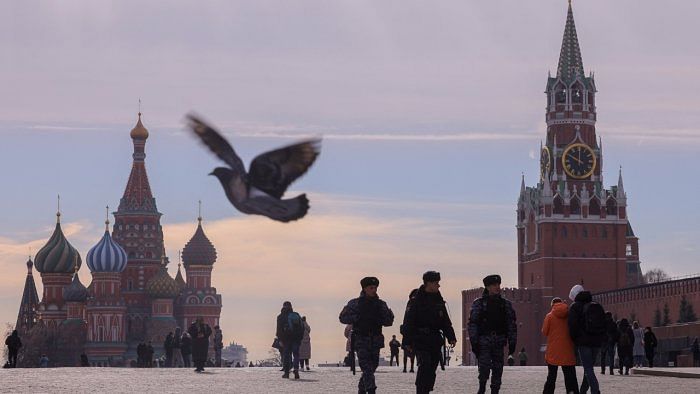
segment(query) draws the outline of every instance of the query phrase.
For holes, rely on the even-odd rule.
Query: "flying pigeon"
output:
[[[226,163],[229,167],[216,167],[211,174],[217,177],[222,185],[228,199],[241,213],[262,215],[277,221],[288,222],[300,219],[305,216],[309,208],[309,201],[305,193],[291,199],[281,199],[289,185],[304,174],[313,164],[320,152],[321,138],[307,140],[258,155],[250,164],[249,172],[246,171],[243,163],[227,140],[217,130],[190,113],[187,117],[189,127],[213,153]]]

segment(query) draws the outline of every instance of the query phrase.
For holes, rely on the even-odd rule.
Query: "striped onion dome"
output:
[[[217,256],[216,250],[211,242],[205,234],[203,230],[200,216],[198,226],[195,233],[182,250],[182,260],[186,268],[190,265],[213,265],[216,260]]]
[[[147,292],[151,298],[162,298],[164,299],[177,297],[180,293],[181,289],[180,285],[170,276],[164,263],[162,264],[160,269],[156,275],[147,282],[146,287]]]
[[[110,235],[107,229],[100,241],[90,249],[87,255],[87,264],[91,272],[121,272],[125,269],[127,261],[127,255],[124,249],[113,240]]]
[[[88,296],[88,291],[86,287],[81,283],[77,272],[76,272],[70,285],[66,286],[63,290],[63,297],[65,301],[70,302],[85,302]]]
[[[68,241],[63,234],[60,223],[60,213],[57,213],[57,221],[55,229],[49,240],[37,253],[34,260],[34,265],[37,271],[41,273],[72,273],[77,264],[78,269],[81,266],[82,260],[79,253]]]

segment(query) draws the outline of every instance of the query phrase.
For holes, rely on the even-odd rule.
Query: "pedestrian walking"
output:
[[[173,332],[169,332],[164,341],[163,348],[164,346],[165,354],[165,367],[171,367],[172,365],[173,349]]]
[[[653,368],[654,364],[653,362],[655,355],[655,350],[658,344],[657,339],[655,335],[652,331],[651,327],[647,326],[645,329],[644,338],[643,337],[644,343],[645,354],[649,368]]]
[[[390,366],[394,366],[393,365],[392,363],[395,358],[397,366],[400,366],[399,361],[399,351],[401,347],[401,342],[400,342],[396,339],[396,335],[392,335],[392,339],[389,343],[390,353]]]
[[[182,330],[180,327],[176,327],[174,335],[172,341],[172,367],[180,368],[184,366],[184,361],[181,350],[182,344]]]
[[[691,351],[693,355],[693,359],[694,367],[700,367],[700,344],[698,338],[699,337],[696,337],[693,342],[691,346]]]
[[[88,356],[84,353],[83,352],[80,356],[81,363],[81,367],[88,367],[90,366]]]
[[[47,355],[43,354],[42,354],[39,361],[40,363],[40,367],[43,368],[48,368],[49,363],[49,359]]]
[[[575,368],[576,363],[576,359],[574,351],[574,344],[569,334],[567,319],[569,311],[567,305],[558,297],[554,297],[551,302],[551,310],[545,317],[542,328],[542,334],[547,337],[547,343],[545,355],[545,359],[548,369],[548,373],[543,392],[543,394],[554,394],[558,369],[561,368],[564,375],[565,387],[567,393],[578,393],[578,385]]]
[[[184,332],[181,337],[181,352],[183,360],[183,364],[185,368],[191,368],[191,359],[192,349],[191,345],[192,343],[191,338],[188,332]]]
[[[633,364],[634,333],[627,319],[625,318],[620,320],[618,328],[618,344],[619,372],[621,376],[623,372],[624,367],[624,374],[629,376],[629,370]]]
[[[215,362],[215,367],[222,367],[222,359],[223,339],[223,334],[221,329],[219,325],[214,326],[214,340]]]
[[[609,311],[605,311],[606,333],[606,339],[601,346],[601,374],[605,374],[606,365],[606,361],[609,366],[609,374],[613,375],[616,345],[618,337],[618,330],[616,322],[613,319],[612,313]]]
[[[633,351],[634,367],[642,367],[644,363],[645,353],[644,336],[644,332],[637,321],[633,321],[632,327],[634,334],[634,342]]]
[[[491,373],[491,393],[499,393],[503,371],[504,347],[508,345],[508,353],[511,357],[516,350],[517,334],[516,315],[511,302],[501,296],[501,277],[497,275],[489,275],[482,280],[485,288],[482,297],[475,299],[471,306],[468,328],[469,339],[471,344],[472,351],[478,359],[479,383],[478,393],[485,393],[486,385]]]
[[[19,351],[22,346],[22,343],[17,330],[13,330],[11,334],[6,339],[5,344],[8,349],[8,361],[11,368],[15,368],[17,363],[17,359]]]
[[[377,290],[380,281],[375,277],[365,277],[360,282],[362,290],[359,297],[350,300],[342,310],[339,316],[340,322],[344,324],[352,324],[351,343],[351,352],[357,352],[359,365],[362,371],[362,375],[358,383],[358,394],[375,394],[377,387],[375,381],[374,373],[378,366],[380,349],[384,347],[384,337],[382,333],[382,327],[392,326],[394,319],[394,315],[385,302],[378,297]]]
[[[447,341],[452,348],[456,343],[456,336],[446,307],[446,303],[439,290],[441,277],[439,272],[429,271],[422,276],[423,283],[418,289],[408,303],[401,328],[403,336],[402,343],[414,351],[418,360],[418,370],[416,376],[416,393],[421,394],[428,393],[433,390],[436,378],[436,369],[440,363],[444,369],[443,347]]]
[[[302,316],[303,330],[303,335],[301,343],[299,348],[300,370],[304,370],[304,366],[306,366],[306,370],[310,371],[309,362],[311,355],[311,341],[310,334],[311,328],[307,321],[306,316]]]
[[[520,366],[526,366],[527,364],[528,357],[524,347],[523,347],[518,355]]]
[[[136,349],[137,357],[137,368],[141,368],[145,367],[145,357],[146,345],[142,342],[141,342],[137,345]]]
[[[195,368],[195,372],[203,372],[205,364],[207,360],[207,356],[209,345],[209,338],[212,333],[211,327],[205,323],[202,317],[198,317],[195,322],[192,323],[188,330],[191,338],[192,357]]]
[[[607,339],[605,317],[605,310],[601,305],[593,301],[591,293],[587,291],[580,285],[574,285],[571,290],[568,298],[575,302],[569,307],[568,323],[570,335],[575,345],[584,370],[584,376],[582,380],[580,391],[581,394],[587,393],[589,386],[592,393],[596,394],[600,393],[598,380],[595,375],[594,364],[603,342]]]
[[[283,378],[289,378],[289,372],[293,369],[295,379],[299,379],[299,349],[303,336],[303,326],[301,316],[296,312],[294,312],[291,302],[285,301],[280,313],[277,317],[276,328],[276,335],[282,347]]]

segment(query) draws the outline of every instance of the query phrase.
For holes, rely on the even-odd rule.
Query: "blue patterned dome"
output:
[[[56,226],[52,235],[48,241],[37,253],[34,260],[34,264],[37,271],[41,273],[70,273],[74,272],[75,266],[80,267],[82,263],[80,255],[76,249],[70,244],[63,234],[59,220],[57,220]],[[60,213],[56,215],[60,219]]]
[[[91,272],[121,272],[125,269],[127,261],[127,255],[125,251],[122,247],[112,240],[108,230],[106,230],[101,240],[94,246],[90,249],[87,255],[87,264]]]
[[[65,301],[70,302],[85,302],[88,296],[88,291],[85,286],[81,283],[79,278],[77,272],[76,272],[70,285],[66,286],[63,290],[63,297]]]

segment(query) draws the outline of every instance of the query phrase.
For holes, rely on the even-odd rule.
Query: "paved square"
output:
[[[76,368],[54,368],[50,369],[2,369],[0,392],[49,392],[53,393],[100,392],[118,392],[199,393],[203,392],[222,393],[355,393],[359,375],[353,376],[346,368],[316,368],[309,372],[302,372],[300,381],[282,379],[277,368],[211,368],[201,375],[186,369]],[[620,376],[601,375],[599,379],[602,393],[700,393],[700,379],[687,379],[638,375]],[[506,367],[501,393],[541,393],[546,375],[545,367]],[[475,393],[477,388],[476,367],[450,367],[445,372],[439,371],[435,393]],[[404,374],[398,368],[380,367],[377,374],[378,393],[415,393],[413,382],[415,374]],[[560,373],[556,392],[564,392],[563,378]],[[582,371],[579,367],[577,373],[580,382]]]

